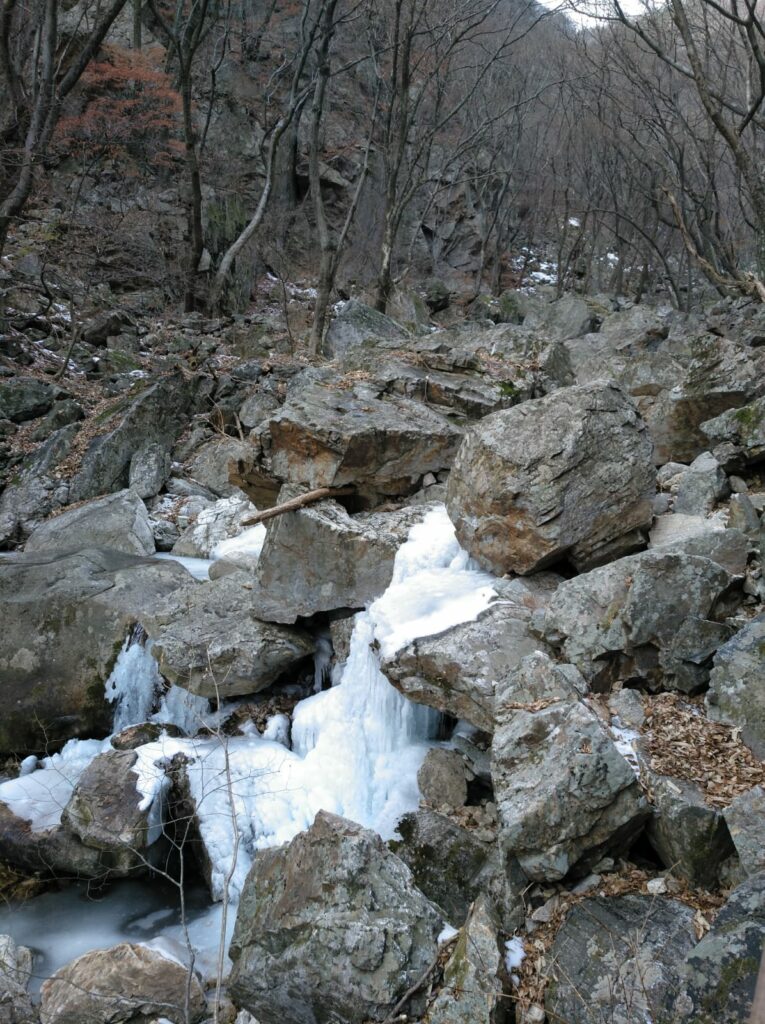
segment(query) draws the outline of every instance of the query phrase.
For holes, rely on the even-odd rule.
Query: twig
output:
[[[404,994],[381,1024],[391,1024],[396,1018],[399,1012],[412,996],[421,988],[438,965],[440,956],[440,950],[439,952],[423,973]]]

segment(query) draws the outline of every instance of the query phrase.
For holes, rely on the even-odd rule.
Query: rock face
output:
[[[492,909],[484,898],[480,898],[473,907],[457,941],[453,952],[444,969],[443,986],[424,1019],[425,1024],[500,1024],[504,1019],[504,1007],[502,1003],[502,984],[498,976],[503,968],[499,946],[498,923]]]
[[[298,835],[288,846],[258,853],[241,898],[231,950],[234,965],[229,990],[235,1002],[251,1012],[263,1024],[349,1024],[386,1018],[397,1002],[433,960],[442,923],[439,913],[414,885],[408,868],[371,832],[326,812],[320,812],[310,830]]]
[[[314,652],[314,641],[308,634],[297,628],[263,622],[256,618],[248,578],[244,573],[236,572],[201,586],[189,584],[172,595],[169,600],[143,617],[144,625],[154,642],[152,652],[165,679],[204,697],[231,696],[256,692],[268,686],[287,670]]]
[[[638,785],[634,770],[616,748],[596,714],[581,702],[568,674],[543,654],[526,657],[497,695],[497,725],[492,748],[492,775],[501,824],[500,841],[504,851],[517,857],[525,873],[540,881],[561,879],[573,866],[594,863],[605,851],[625,849],[641,828],[647,815],[647,806]]]
[[[380,341],[400,341],[404,345],[410,334],[393,319],[356,300],[350,300],[333,319],[324,339],[324,352],[329,358],[333,358],[346,355],[349,351],[362,345],[366,342],[372,345]]]
[[[696,539],[692,537],[687,546],[663,548],[624,558],[562,583],[551,601],[545,617],[544,631],[549,642],[561,646],[566,659],[574,663],[596,690],[607,690],[615,680],[637,679],[654,688],[668,686],[689,693],[698,692],[707,682],[711,655],[730,637],[731,628],[715,620],[716,604],[734,584],[736,577],[712,558],[691,553]],[[703,537],[703,549],[715,554]]]
[[[169,450],[163,445],[149,442],[136,452],[131,459],[129,470],[129,486],[142,498],[152,497],[159,493],[169,476],[171,465]]]
[[[219,497],[229,497],[237,493],[237,488],[229,481],[228,466],[230,461],[245,458],[250,454],[250,446],[245,442],[230,438],[216,438],[201,447],[189,463],[189,474],[192,479]]]
[[[707,697],[707,712],[712,719],[741,727],[741,737],[759,758],[765,758],[765,690],[763,686],[763,653],[765,642],[765,615],[760,615],[740,631],[727,643],[718,650],[710,676],[710,685]]]
[[[582,571],[640,546],[651,519],[651,502],[655,488],[651,441],[631,401],[614,385],[603,381],[567,389],[489,416],[467,431],[450,475],[447,493],[447,506],[461,544],[485,567],[499,575],[508,572],[526,574],[567,557]]]
[[[154,538],[147,510],[142,500],[133,490],[127,489],[90,502],[75,509],[65,511],[58,516],[43,523],[33,531],[25,547],[26,552],[49,552],[59,554],[95,547],[112,549],[135,555],[152,555],[155,550]]]
[[[299,511],[279,516],[270,522],[256,571],[258,603],[261,615],[270,621],[281,623],[293,623],[300,617],[341,608],[363,608],[384,592],[391,580],[396,552],[406,537],[411,526],[420,521],[428,510],[427,506],[403,509],[397,512],[364,514],[352,516],[337,502],[325,501]]]
[[[4,802],[0,802],[0,854],[4,862],[15,866],[22,871],[38,874],[43,877],[98,878],[104,879],[113,875],[121,876],[136,866],[132,856],[113,855],[85,845],[64,827],[57,825],[45,830],[33,831],[28,821],[15,815]]]
[[[63,824],[87,846],[106,851],[142,850],[150,841],[148,811],[138,808],[142,798],[137,789],[137,774],[131,771],[138,757],[133,750],[113,750],[99,755],[88,765],[78,780],[62,816]]]
[[[30,534],[37,524],[68,501],[69,487],[55,476],[55,467],[68,451],[78,429],[76,425],[71,425],[55,432],[38,450],[23,463],[19,471],[13,476],[0,497],[0,545],[5,548],[17,544]]]
[[[747,1021],[750,1012],[759,966],[765,943],[765,874],[761,873],[749,879],[735,889],[716,918],[710,931],[687,956],[681,970],[677,996],[673,1003],[670,1019],[689,1024],[718,1024],[723,1021]]]
[[[186,1014],[186,993],[188,970],[181,963],[145,946],[125,943],[109,949],[89,952],[62,968],[43,983],[40,1017],[43,1024],[146,1024],[160,1017],[176,1024],[194,1024],[205,1017],[206,1003],[199,981],[192,975],[189,987],[188,1014]]]
[[[496,582],[498,601],[474,621],[462,624],[437,635],[420,638],[405,646],[391,659],[382,662],[382,670],[393,684],[412,700],[429,705],[455,717],[465,719],[484,731],[494,732],[494,694],[499,681],[507,678],[523,658],[545,645],[529,630],[533,613],[545,608],[562,579],[553,573],[542,573],[529,579]]]
[[[358,494],[373,502],[377,497],[407,495],[416,489],[423,475],[450,467],[461,438],[461,432],[442,416],[423,405],[397,397],[380,398],[375,390],[359,385],[345,390],[318,384],[309,384],[290,397],[284,406],[250,436],[250,454],[230,463],[231,480],[243,489],[258,507],[273,503],[279,484],[288,482],[308,488],[354,486]]]
[[[15,423],[21,423],[45,414],[52,406],[59,389],[48,383],[39,381],[34,378],[18,378],[11,383],[0,383],[0,418],[9,420]]]
[[[0,638],[0,689],[4,710],[0,724],[0,750],[25,754],[73,737],[108,733],[113,712],[104,695],[104,685],[127,633],[149,608],[187,582],[190,576],[176,563],[151,561],[112,551],[89,549],[61,557],[45,553],[16,556],[6,561],[0,573],[0,614],[5,625]]]
[[[594,1021],[606,1021],[610,1024],[634,1024],[638,1021],[678,1019],[664,1016],[667,1001],[677,990],[682,959],[696,943],[693,927],[693,909],[677,902],[648,896],[628,895],[611,899],[599,898],[589,899],[572,909],[550,949],[551,979],[546,989],[545,1006],[550,1020],[561,1020],[569,1024],[590,1024]]]

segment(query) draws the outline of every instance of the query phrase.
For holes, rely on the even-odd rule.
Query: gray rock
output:
[[[726,454],[726,468],[739,469],[761,460],[765,455],[765,397],[739,408],[730,410],[701,424],[701,429],[713,445],[722,447]]]
[[[479,898],[473,906],[457,940],[453,953],[444,968],[442,987],[423,1019],[424,1024],[500,1024],[505,1018],[502,983],[499,976],[504,970],[503,958],[500,952],[499,925],[493,910],[484,896]]]
[[[712,559],[684,552],[682,544],[626,557],[561,584],[547,609],[544,628],[548,641],[561,646],[566,659],[576,665],[595,690],[607,690],[618,680],[639,679],[651,688],[668,687],[690,693],[699,691],[707,682],[709,659],[731,634],[730,627],[714,620],[716,603],[732,586],[736,577]]]
[[[409,869],[371,832],[322,810],[311,828],[280,849],[259,852],[242,893],[230,952],[234,965],[228,989],[236,1004],[250,1011],[263,1024],[355,1024],[362,1020],[385,1019],[400,998],[433,961],[442,924],[441,915],[414,885]],[[421,1000],[414,996],[414,1013]]]
[[[471,904],[482,895],[489,896],[497,912],[501,914],[503,927],[510,932],[522,923],[524,916],[522,893],[529,884],[527,878],[515,860],[505,864],[496,843],[488,843],[477,838],[474,833],[460,826],[449,818],[432,810],[422,809],[403,816],[396,830],[402,839],[392,841],[391,847],[410,869],[417,887],[442,910],[452,925],[459,926],[465,921]]]
[[[168,449],[160,444],[148,443],[138,450],[132,457],[129,468],[129,487],[133,490],[142,498],[152,497],[159,493],[169,477],[171,461]]]
[[[4,563],[0,578],[0,613],[4,626],[0,639],[0,693],[4,710],[0,724],[0,751],[26,754],[79,736],[106,735],[110,730],[113,710],[105,697],[104,686],[126,636],[147,610],[189,580],[189,575],[179,564],[141,559],[117,552],[89,549],[59,558],[47,553],[18,555]]]
[[[711,511],[717,503],[730,493],[725,472],[711,453],[705,451],[695,459],[680,480],[674,504],[674,512],[690,515],[702,515]]]
[[[208,507],[200,510],[194,522],[187,527],[172,548],[173,554],[192,557],[210,558],[214,549],[221,541],[237,536],[245,529],[243,522],[257,513],[255,506],[243,495],[237,493],[228,498],[220,499]]]
[[[757,786],[735,798],[723,813],[743,871],[750,876],[765,871],[765,789],[761,786]]]
[[[677,996],[671,1006],[671,1020],[691,1024],[716,1024],[746,1021],[750,1012],[759,967],[765,943],[765,874],[761,873],[747,880],[735,889],[717,916],[711,929],[686,957],[681,969]]]
[[[188,462],[188,472],[193,482],[200,485],[214,497],[229,497],[238,493],[236,488],[229,480],[229,463],[249,456],[252,448],[245,442],[231,438],[215,438],[202,446]]]
[[[444,310],[449,307],[451,295],[448,288],[439,278],[426,278],[422,283],[420,287],[423,298],[429,310],[433,313],[439,312]]]
[[[463,758],[457,751],[441,748],[435,748],[428,751],[417,774],[417,782],[425,805],[436,809],[453,810],[461,807],[467,802],[467,783]]]
[[[51,384],[31,378],[15,378],[11,383],[0,383],[0,417],[15,423],[21,423],[45,414],[52,408],[58,389]]]
[[[474,621],[462,624],[434,636],[419,638],[398,651],[395,656],[382,662],[382,670],[393,684],[411,700],[429,705],[455,717],[464,719],[490,733],[494,728],[494,694],[499,681],[506,679],[524,657],[545,646],[531,631],[532,616],[547,606],[562,578],[551,573],[541,573],[531,578],[497,582],[498,600]]]
[[[709,680],[709,689],[706,700],[707,712],[710,718],[741,728],[741,738],[759,758],[765,758],[765,689],[762,684],[765,644],[765,613],[753,620],[717,651]]]
[[[78,429],[75,424],[54,433],[38,450],[25,460],[21,467],[11,478],[0,497],[0,546],[6,548],[22,542],[42,520],[69,501],[69,486],[56,476],[55,467],[68,452]]]
[[[201,586],[191,583],[176,592],[162,605],[146,611],[143,619],[146,630],[154,641],[152,651],[164,678],[204,697],[224,697],[254,693],[270,685],[282,674],[313,653],[315,645],[309,634],[297,628],[263,622],[255,617],[248,578],[242,573],[234,573]]]
[[[336,501],[324,501],[296,512],[283,515],[270,521],[264,545],[255,570],[259,614],[270,622],[293,623],[300,617],[336,609],[365,607],[385,591],[392,578],[395,555],[413,525],[421,521],[428,510],[427,506],[352,516]],[[281,501],[292,495],[287,487],[280,497]]]
[[[154,536],[146,507],[138,495],[130,488],[89,502],[74,509],[69,509],[39,525],[31,534],[24,549],[28,553],[48,552],[62,554],[93,547],[106,548],[135,555],[149,555],[155,552]]]
[[[699,787],[684,780],[660,775],[651,769],[650,762],[638,753],[642,780],[651,792],[654,813],[647,826],[646,834],[665,867],[694,886],[709,890],[718,887],[722,863],[735,851],[723,814],[719,810],[708,806]]]
[[[378,341],[402,341],[402,346],[411,335],[393,319],[356,300],[350,300],[333,319],[324,339],[324,354],[331,358],[345,355],[350,350],[367,344],[373,346]]]
[[[564,1021],[568,1024],[635,1024],[639,1021],[676,1020],[663,1016],[668,999],[676,991],[683,957],[694,947],[693,909],[679,902],[648,896],[628,895],[610,899],[601,897],[590,898],[574,907],[568,915],[549,952],[551,979],[545,992],[545,1006],[549,1019]]]
[[[104,423],[104,431],[91,441],[82,459],[79,469],[71,481],[69,501],[76,502],[119,489],[127,484],[130,463],[135,453],[147,443],[154,443],[170,449],[193,411],[199,398],[200,382],[178,373],[163,378],[147,387],[134,397],[129,394],[110,414]]]
[[[246,430],[252,430],[270,416],[278,407],[280,403],[275,396],[266,391],[258,390],[244,401],[238,412],[239,421]]]
[[[541,654],[524,660],[514,674],[497,695],[497,725],[492,748],[492,774],[500,821],[500,843],[506,852],[516,857],[525,872],[539,881],[562,879],[575,864],[580,871],[597,862],[605,854],[626,849],[640,830],[649,811],[633,769],[619,753],[597,716],[579,699],[570,674]],[[504,692],[513,698],[505,701]]]
[[[62,824],[87,846],[101,850],[134,853],[145,848],[156,836],[149,834],[148,809],[140,810],[142,797],[137,788],[138,775],[131,770],[138,759],[134,750],[113,750],[99,755],[88,765],[77,781],[68,803],[62,813]]]
[[[459,430],[443,417],[422,404],[396,397],[378,397],[376,391],[359,384],[347,390],[311,383],[289,398],[283,407],[250,436],[250,454],[229,464],[230,479],[243,489],[259,508],[273,503],[280,484],[288,482],[308,488],[354,486],[359,494],[372,503],[382,496],[403,496],[416,490],[423,474],[449,468],[462,435]]]
[[[43,1024],[142,1024],[160,1016],[174,1024],[194,1024],[205,1017],[207,1009],[203,991],[195,975],[179,962],[143,945],[124,943],[108,949],[89,952],[60,969],[42,984],[40,1016]]]
[[[726,529],[719,520],[698,516],[689,516],[672,514],[658,518],[650,534],[650,547],[711,559],[736,577],[742,577],[746,570],[750,546],[746,536],[730,524]]]
[[[0,1024],[38,1024],[39,1018],[26,991],[33,968],[33,955],[30,949],[16,944],[10,935],[0,935]]]
[[[462,545],[485,567],[499,575],[509,571],[527,574],[568,556],[580,571],[640,546],[651,519],[651,503],[655,488],[650,442],[643,423],[627,397],[613,385],[603,381],[566,389],[485,418],[467,432],[449,478],[446,504]]]
[[[594,329],[595,316],[591,307],[584,299],[574,295],[566,295],[551,303],[529,309],[523,321],[525,327],[531,327],[543,333],[551,340],[564,341],[587,334]]]
[[[32,433],[33,440],[43,440],[47,438],[54,432],[64,427],[82,420],[85,414],[83,408],[73,399],[66,399],[56,402],[51,409]]]

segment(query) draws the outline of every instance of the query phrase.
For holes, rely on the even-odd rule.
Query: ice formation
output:
[[[218,560],[224,558],[234,558],[238,555],[244,555],[256,558],[260,556],[266,536],[266,528],[264,524],[259,524],[243,531],[235,537],[220,541],[212,551],[212,560]]]
[[[238,897],[255,850],[287,842],[310,825],[320,808],[348,817],[390,838],[402,814],[417,807],[419,798],[416,776],[426,750],[435,737],[439,720],[435,710],[408,702],[380,672],[379,653],[388,656],[413,639],[476,618],[495,597],[491,577],[475,568],[458,544],[444,507],[439,505],[411,530],[396,556],[392,581],[385,593],[355,619],[348,660],[332,686],[298,703],[292,719],[292,749],[287,748],[288,724],[283,715],[272,718],[262,737],[255,729],[242,736],[162,737],[137,749],[136,771],[142,809],[149,809],[153,832],[160,833],[167,758],[182,752],[189,758],[187,772],[201,837],[212,864],[212,895]],[[149,648],[135,638],[122,649],[106,691],[115,702],[115,730],[148,719],[172,722],[192,733],[220,718],[208,712],[207,703],[173,687],[161,697],[160,678]],[[39,786],[53,793],[32,827],[56,825],[76,778],[93,757],[110,746],[107,741],[71,741],[59,755],[44,760],[42,769],[0,787],[0,797],[32,821],[32,800],[4,787]]]
[[[209,569],[212,564],[212,560],[208,559],[177,555],[170,553],[156,553],[153,557],[160,560],[171,560],[177,562],[181,565],[196,579],[203,581],[209,581]]]
[[[516,972],[519,970],[526,956],[525,948],[523,939],[519,936],[515,936],[505,942],[505,954],[504,958],[507,971],[510,976],[513,985],[517,987],[520,983],[520,977]]]

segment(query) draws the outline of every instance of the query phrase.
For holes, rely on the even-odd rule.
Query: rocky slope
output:
[[[246,320],[144,322],[119,318],[84,333],[66,375],[34,332],[16,337],[1,359],[0,420],[4,489],[0,497],[0,683],[5,780],[0,782],[0,861],[24,877],[110,880],[177,872],[174,849],[236,924],[229,948],[224,923],[213,945],[127,942],[60,964],[34,1004],[26,993],[32,956],[8,937],[0,947],[0,1019],[12,1022],[218,1021],[338,1024],[408,1020],[423,1024],[664,1021],[679,1024],[747,1021],[765,935],[765,678],[763,584],[765,356],[756,306],[725,301],[701,314],[533,296],[521,323],[401,326],[351,303],[335,318],[326,356],[312,361],[292,352],[280,332]],[[319,489],[320,500],[254,525],[259,511]]]

